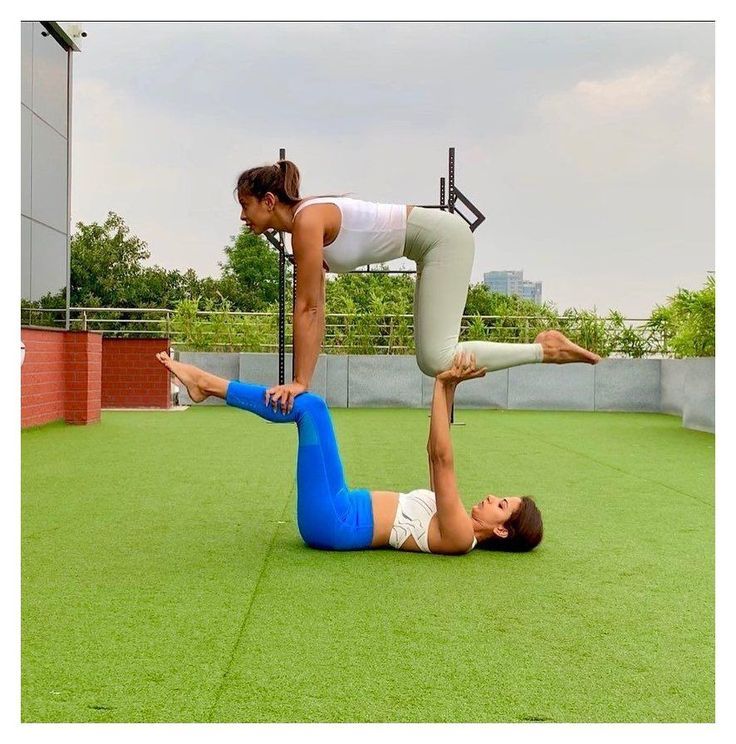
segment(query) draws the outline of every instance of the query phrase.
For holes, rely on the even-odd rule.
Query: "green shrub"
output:
[[[716,347],[715,330],[715,277],[709,276],[702,290],[690,290],[679,288],[676,294],[668,298],[668,303],[663,306],[657,306],[647,324],[648,328],[662,335],[666,349],[676,357],[708,357],[715,356]]]

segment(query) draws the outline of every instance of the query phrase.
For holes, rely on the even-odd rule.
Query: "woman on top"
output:
[[[268,389],[272,398],[286,412],[290,411],[295,397],[309,388],[324,337],[324,272],[345,273],[363,265],[385,262],[403,256],[416,262],[417,276],[414,305],[414,331],[417,362],[423,373],[432,377],[450,368],[456,352],[474,353],[479,366],[491,371],[529,363],[597,363],[601,357],[576,345],[558,331],[543,331],[531,344],[476,341],[457,342],[474,258],[474,239],[467,223],[457,214],[406,204],[385,204],[338,196],[300,197],[300,172],[294,163],[284,159],[274,165],[250,168],[239,175],[236,192],[241,208],[241,219],[254,234],[261,234],[270,229],[290,233],[297,278],[293,319],[294,339],[294,380]]]

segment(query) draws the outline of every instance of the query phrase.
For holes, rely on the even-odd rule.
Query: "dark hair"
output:
[[[530,551],[541,542],[543,535],[543,527],[541,513],[531,497],[523,496],[519,507],[504,524],[508,532],[506,538],[495,535],[478,543],[477,547],[483,549],[516,552]]]
[[[245,170],[238,178],[235,191],[238,198],[249,194],[260,200],[269,192],[273,193],[282,202],[289,205],[299,202],[300,172],[296,165],[288,160],[280,160],[273,165],[259,166]]]

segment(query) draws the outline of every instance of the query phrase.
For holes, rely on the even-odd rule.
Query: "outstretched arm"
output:
[[[450,432],[450,413],[455,387],[462,380],[483,376],[486,371],[476,369],[474,357],[465,357],[459,354],[455,359],[453,368],[437,376],[434,386],[428,448],[430,467],[430,478],[435,494],[437,509],[437,517],[441,540],[440,552],[453,553],[462,553],[467,551],[472,544],[473,536],[472,524],[461,501],[457,486],[454,465],[454,456]]]
[[[325,326],[323,252],[323,223],[307,213],[300,221],[299,231],[294,233],[292,242],[295,261],[298,269],[293,317],[294,325],[294,381],[308,388],[311,382],[323,341]]]
[[[324,227],[321,221],[309,213],[300,217],[298,230],[293,233],[292,244],[297,271],[296,294],[293,315],[294,353],[294,379],[287,384],[272,386],[266,393],[266,402],[274,407],[279,406],[286,414],[292,409],[294,398],[309,388],[321,348],[325,329],[325,293],[323,263],[323,235]]]
[[[446,408],[449,413],[448,418],[448,430],[451,425],[450,419],[454,403],[455,389],[458,383],[453,381],[453,382],[447,380],[444,385],[444,392],[446,403]],[[434,491],[434,478],[433,465],[431,455],[431,437],[427,443],[429,479],[430,481],[430,490]]]

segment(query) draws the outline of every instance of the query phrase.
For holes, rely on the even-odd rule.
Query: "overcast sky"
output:
[[[403,203],[436,203],[440,176],[446,175],[448,146],[457,147],[456,185],[486,214],[486,222],[477,229],[473,281],[482,281],[483,271],[523,268],[525,279],[543,281],[543,297],[560,308],[617,309],[629,317],[645,317],[680,286],[699,289],[714,266],[714,29],[707,23],[175,23],[82,23],[88,34],[74,58],[72,221],[103,221],[108,210],[118,212],[151,250],[151,263],[217,276],[226,246],[241,227],[232,192],[240,170],[276,160],[280,146],[302,171],[302,194],[348,192],[365,199]]]

